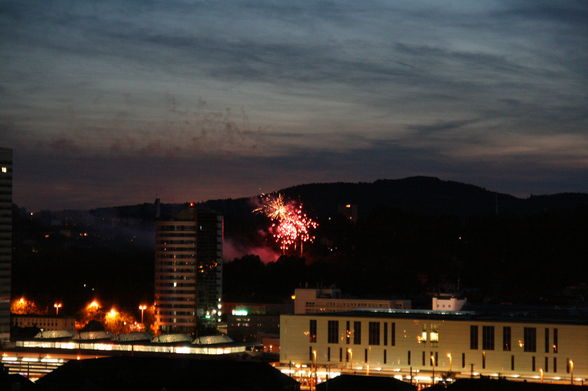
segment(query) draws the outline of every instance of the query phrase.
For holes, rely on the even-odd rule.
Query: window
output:
[[[549,328],[545,328],[544,341],[544,343],[545,353],[549,353],[550,349],[549,336]],[[546,370],[547,372],[547,369]]]
[[[328,323],[328,343],[338,343],[339,335],[339,322],[334,320],[329,320]]]
[[[566,373],[570,373],[570,360],[568,357],[566,360]]]
[[[357,344],[361,344],[361,322],[359,321],[355,321],[354,324],[354,331],[353,336],[354,344],[359,345]]]
[[[407,364],[410,365],[411,365],[411,353],[410,349],[407,353]]]
[[[422,353],[422,366],[423,366],[427,365],[425,363],[425,356],[426,354],[424,350]]]
[[[524,351],[527,352],[536,352],[536,328],[525,327],[524,330]]]
[[[484,352],[482,352],[482,369],[485,369],[486,367],[486,353]]]
[[[346,321],[346,344],[348,344],[350,343],[351,333],[350,325],[350,321]]]
[[[388,325],[389,324],[385,323],[382,325],[384,326],[383,335],[383,344],[385,347],[388,343]]]
[[[470,349],[478,349],[478,326],[473,325],[471,326],[470,327]]]
[[[364,349],[364,362],[367,363],[368,361],[368,349],[366,349],[368,348]]]
[[[368,337],[368,341],[369,345],[380,345],[380,323],[378,322],[369,322],[369,326],[368,331],[369,333]]]
[[[327,361],[331,361],[331,349],[329,346],[327,349]]]
[[[557,359],[555,356],[553,359],[553,372],[557,372]]]
[[[317,341],[317,320],[310,320],[309,329],[309,342],[312,343],[316,343]]]
[[[314,357],[313,350],[312,346],[309,346],[309,361],[312,362],[314,361]]]
[[[511,355],[511,370],[513,370],[514,372],[515,368],[515,356],[513,355]]]
[[[483,350],[494,350],[494,326],[483,326],[482,332],[483,330],[482,342],[483,342],[482,346]]]
[[[511,327],[503,327],[503,351],[510,351],[511,349]]]
[[[535,356],[532,357],[531,369],[533,372],[536,371],[536,363]]]
[[[392,324],[391,322],[391,334],[390,338],[391,340],[390,342],[391,346],[395,346],[395,341],[396,329],[396,325],[394,321]]]
[[[346,362],[349,362],[350,354],[350,349],[346,349],[346,353],[345,358],[346,358]]]
[[[343,357],[342,352],[343,352],[343,348],[339,348],[339,362],[342,362],[343,361]]]
[[[558,353],[558,330],[559,329],[555,328],[553,330],[553,353]]]
[[[387,362],[387,351],[388,350],[384,349],[383,354],[383,363],[386,364]]]
[[[547,372],[549,371],[549,358],[547,357],[545,357],[544,371]]]

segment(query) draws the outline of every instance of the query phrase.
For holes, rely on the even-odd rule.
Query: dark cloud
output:
[[[18,158],[17,201],[30,206],[102,205],[152,199],[155,192],[183,199],[245,195],[308,181],[361,180],[423,174],[468,181],[516,193],[585,189],[588,148],[588,49],[588,8],[583,1],[429,1],[305,2],[151,1],[1,1],[0,2],[0,91],[4,99],[0,109],[0,143],[15,147]],[[110,180],[113,186],[101,191]]]

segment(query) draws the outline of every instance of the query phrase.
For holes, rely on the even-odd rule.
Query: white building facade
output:
[[[282,366],[302,365],[330,371],[352,373],[371,373],[375,371],[404,379],[441,379],[443,375],[451,377],[466,377],[482,375],[534,381],[540,379],[553,382],[588,382],[588,319],[582,322],[577,320],[551,322],[504,317],[485,317],[465,312],[447,312],[423,310],[400,310],[380,311],[375,310],[343,313],[295,315],[282,315],[280,327],[280,361]]]

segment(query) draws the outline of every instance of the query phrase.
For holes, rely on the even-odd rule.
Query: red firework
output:
[[[315,237],[311,234],[311,230],[317,228],[318,224],[306,215],[303,210],[303,205],[294,201],[286,201],[281,194],[275,195],[261,195],[262,206],[253,212],[262,213],[272,221],[270,232],[284,254],[290,248],[299,248],[302,255],[304,242],[312,242]]]

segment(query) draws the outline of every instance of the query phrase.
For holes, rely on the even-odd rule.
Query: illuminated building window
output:
[[[315,319],[311,320],[310,319],[309,330],[309,342],[312,343],[316,343],[317,341],[317,320],[313,320]]]
[[[510,351],[511,349],[511,328],[506,326],[504,327],[503,328],[503,351]]]
[[[4,167],[4,165],[1,169],[2,173],[7,173],[7,167]]]
[[[346,344],[348,344],[350,343],[351,333],[350,325],[350,321],[346,321]]]
[[[438,331],[431,331],[429,334],[429,341],[433,343],[435,343],[439,342],[439,335]]]
[[[558,353],[558,330],[559,329],[555,328],[553,330],[553,353]]]

